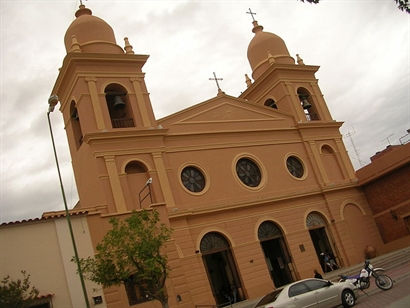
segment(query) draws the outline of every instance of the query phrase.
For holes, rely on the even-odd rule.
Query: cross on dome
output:
[[[250,8],[249,7],[249,12],[245,12],[248,14],[250,14],[254,22],[256,21],[253,15],[256,15],[256,13],[252,12]]]

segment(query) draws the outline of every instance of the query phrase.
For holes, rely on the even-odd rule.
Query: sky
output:
[[[410,126],[410,15],[398,10],[393,0],[322,0],[320,4],[310,4],[295,0],[232,0],[189,0],[90,0],[83,3],[113,28],[118,45],[124,46],[123,38],[128,37],[135,53],[151,55],[143,69],[155,115],[158,119],[211,98],[217,94],[216,83],[209,80],[214,71],[220,79],[220,86],[227,95],[238,96],[246,89],[244,73],[251,76],[251,69],[247,59],[247,47],[253,37],[251,16],[245,13],[251,8],[264,31],[275,33],[284,40],[291,55],[300,54],[305,64],[321,66],[316,76],[333,119],[344,123],[340,131],[355,169],[368,164],[372,155],[390,145],[398,144]],[[60,210],[64,208],[46,117],[49,97],[65,55],[64,35],[79,5],[79,0],[0,0],[0,223],[40,217],[43,212]],[[61,112],[56,108],[51,118],[68,207],[72,208],[78,200]]]

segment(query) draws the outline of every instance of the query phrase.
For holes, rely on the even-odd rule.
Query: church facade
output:
[[[247,87],[239,97],[230,96],[219,90],[218,96],[160,119],[155,119],[142,69],[149,56],[135,54],[126,37],[124,49],[117,45],[113,30],[106,22],[92,14],[91,10],[81,5],[65,36],[66,56],[52,92],[58,96],[65,125],[80,202],[75,209],[86,211],[91,238],[95,247],[107,230],[109,217],[126,215],[142,208],[154,208],[160,212],[163,221],[173,228],[172,239],[165,245],[171,270],[167,283],[170,307],[194,307],[198,305],[222,305],[264,295],[272,289],[296,280],[313,276],[314,269],[324,272],[331,270],[324,260],[324,254],[333,259],[336,267],[349,266],[362,261],[366,247],[381,248],[382,242],[365,197],[359,186],[339,131],[341,123],[332,119],[315,76],[318,66],[305,65],[298,55],[296,61],[291,57],[283,40],[275,34],[267,32],[254,20],[252,31],[256,34],[248,46],[248,59],[252,69],[252,80],[246,75]],[[123,286],[103,290],[107,307],[127,307],[134,302],[143,307],[154,307],[137,296],[132,299]]]

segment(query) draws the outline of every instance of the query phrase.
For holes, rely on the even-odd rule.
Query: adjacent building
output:
[[[385,149],[377,153],[371,157],[371,163],[356,172],[357,176],[365,194],[384,243],[386,244],[384,250],[390,250],[410,246],[410,143],[399,145],[390,145]]]
[[[63,308],[86,307],[79,277],[76,272],[76,264],[71,261],[74,255],[71,237],[65,215],[60,213],[50,213],[41,218],[0,224],[0,247],[2,247],[0,255],[0,275],[2,279],[8,275],[13,281],[24,278],[21,272],[23,270],[30,275],[30,282],[39,292],[38,298],[32,308]],[[78,250],[82,257],[92,256],[94,252],[89,230],[85,211],[71,211],[71,221]],[[107,307],[102,287],[90,281],[85,281],[90,303],[103,302],[97,306],[103,308]]]

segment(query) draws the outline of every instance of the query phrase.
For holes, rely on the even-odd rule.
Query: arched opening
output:
[[[312,97],[308,90],[304,88],[298,88],[297,93],[300,101],[301,107],[302,107],[307,120],[310,121],[316,120],[320,120],[318,112]]]
[[[270,221],[265,221],[258,227],[258,238],[260,242],[270,274],[272,280],[275,286],[279,287],[294,281],[291,269],[291,257],[282,232],[276,224]]]
[[[75,142],[77,149],[79,148],[83,141],[83,136],[81,128],[79,114],[74,101],[72,101],[70,107],[70,119],[72,127]]]
[[[352,243],[353,249],[349,253],[349,258],[353,264],[361,262],[366,257],[365,252],[366,247],[371,243],[373,239],[370,235],[362,236],[367,233],[370,228],[369,224],[369,220],[365,217],[359,207],[354,204],[349,203],[344,207],[343,212],[344,219],[346,224],[347,232],[350,237]]]
[[[135,127],[134,122],[127,92],[124,87],[117,84],[109,84],[105,89],[105,96],[110,117],[113,128],[118,128]]]
[[[132,161],[127,164],[125,168],[125,172],[127,176],[127,182],[129,191],[131,195],[131,199],[133,204],[132,209],[142,208],[150,205],[149,198],[145,198],[140,205],[140,191],[144,188],[146,184],[148,179],[150,178],[147,167],[142,163],[138,161]]]
[[[278,107],[276,103],[273,99],[270,98],[266,100],[264,104],[266,106],[276,109],[278,109]]]
[[[229,243],[225,237],[219,233],[215,232],[210,232],[203,237],[200,244],[200,249],[207,274],[216,303],[219,306],[229,305],[241,301],[245,299],[239,276]]]
[[[338,258],[329,239],[330,235],[325,218],[321,214],[313,212],[307,216],[306,223],[308,229],[318,258],[322,268],[323,272],[328,272],[339,268],[338,262]]]

